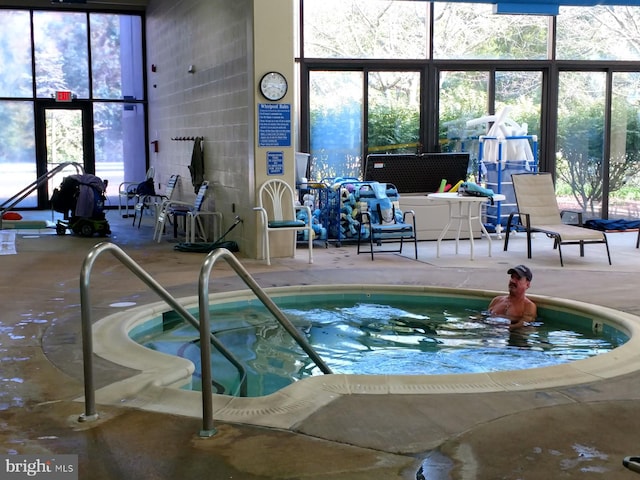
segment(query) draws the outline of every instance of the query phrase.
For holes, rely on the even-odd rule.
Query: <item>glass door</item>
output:
[[[73,103],[38,102],[36,106],[36,119],[37,145],[36,150],[38,177],[42,176],[64,163],[71,162],[81,165],[86,173],[95,173],[91,104]],[[77,173],[77,169],[72,166],[68,166],[48,181],[46,185],[42,185],[38,191],[38,208],[49,208],[49,200],[53,191],[61,182],[65,176]]]

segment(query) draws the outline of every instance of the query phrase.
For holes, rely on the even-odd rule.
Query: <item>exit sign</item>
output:
[[[56,91],[55,98],[56,102],[71,102],[72,100],[72,95],[71,91]]]

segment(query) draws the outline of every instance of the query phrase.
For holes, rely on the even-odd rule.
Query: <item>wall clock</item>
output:
[[[281,100],[287,93],[288,86],[286,78],[280,72],[267,72],[261,79],[259,84],[260,92],[267,100],[274,101]]]

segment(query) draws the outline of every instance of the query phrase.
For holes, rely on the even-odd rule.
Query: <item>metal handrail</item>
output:
[[[213,265],[221,258],[225,260],[285,329],[321,370],[324,374],[332,374],[331,370],[273,301],[257,283],[243,266],[229,250],[219,247],[208,254],[201,268],[199,279],[199,308],[201,351],[203,419],[203,427],[200,433],[200,437],[209,437],[215,434],[216,430],[213,425],[213,402],[212,377],[210,357],[211,355],[210,346],[206,341],[206,336],[210,331],[209,288],[209,281]]]
[[[79,421],[90,421],[98,418],[95,407],[95,391],[93,369],[93,346],[90,289],[90,276],[92,268],[97,258],[104,252],[108,251],[158,295],[186,321],[199,330],[198,320],[190,313],[166,290],[118,246],[110,242],[103,242],[94,246],[85,259],[81,268],[80,283],[81,319],[83,350],[85,409],[85,413],[80,416]],[[245,368],[217,339],[214,335],[209,332],[209,342],[206,335],[200,335],[201,347],[205,344],[209,354],[207,361],[210,370],[210,347],[211,343],[237,368],[241,376],[240,387],[240,396],[247,396],[247,377]]]
[[[59,172],[68,166],[73,166],[78,174],[84,173],[84,169],[81,164],[74,162],[66,162],[58,164],[54,169],[48,171],[39,177],[33,182],[13,196],[1,204],[0,205],[0,213],[11,209],[23,200],[30,194]],[[2,225],[2,219],[0,215],[0,229]]]

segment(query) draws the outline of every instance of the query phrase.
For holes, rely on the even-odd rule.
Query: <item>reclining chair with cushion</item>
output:
[[[548,173],[524,173],[511,175],[517,204],[517,211],[511,213],[508,218],[503,251],[507,251],[510,233],[514,217],[518,217],[519,222],[526,232],[527,236],[527,256],[531,259],[531,236],[533,232],[541,232],[554,239],[554,249],[557,248],[559,253],[561,266],[563,266],[562,245],[568,245],[572,244],[580,246],[580,256],[584,257],[584,244],[601,243],[605,245],[608,261],[611,266],[611,260],[607,238],[605,232],[582,227],[582,220],[581,213],[578,214],[579,225],[571,225],[562,223],[562,213],[558,206],[552,176]]]

